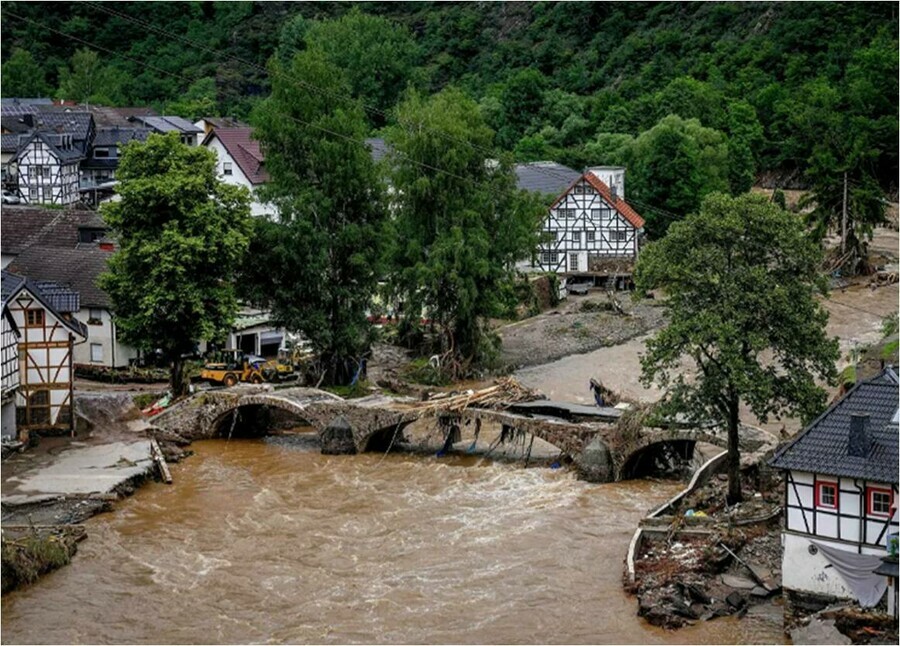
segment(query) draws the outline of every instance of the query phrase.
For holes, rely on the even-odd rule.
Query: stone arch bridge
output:
[[[326,453],[355,453],[373,450],[385,450],[405,427],[427,414],[414,406],[414,400],[376,395],[348,401],[325,391],[312,388],[293,388],[274,390],[269,386],[240,385],[232,388],[198,393],[162,412],[153,419],[153,425],[189,440],[205,439],[227,434],[237,415],[264,408],[283,410],[308,422],[318,432]],[[533,435],[553,445],[575,462],[582,477],[595,482],[608,482],[627,476],[628,465],[645,451],[662,444],[706,442],[725,447],[724,433],[693,429],[643,429],[635,438],[623,438],[615,423],[615,414],[601,421],[573,421],[500,409],[469,406],[459,411],[430,411],[433,415],[450,418],[451,422],[461,425],[476,420],[500,425]]]

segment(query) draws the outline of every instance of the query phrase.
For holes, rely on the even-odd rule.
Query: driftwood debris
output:
[[[172,484],[173,480],[160,447],[156,439],[155,438],[150,441],[152,457],[158,467],[162,480],[167,484]]]
[[[538,393],[523,386],[513,378],[508,377],[500,379],[492,386],[475,391],[468,391],[456,394],[452,393],[439,393],[422,402],[417,402],[404,407],[407,410],[417,411],[423,413],[456,412],[464,410],[470,406],[476,406],[480,408],[504,408],[511,403],[526,401],[531,401],[541,398]]]

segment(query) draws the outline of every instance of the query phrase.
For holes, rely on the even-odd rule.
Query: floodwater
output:
[[[412,455],[322,456],[311,435],[247,440],[196,442],[194,456],[172,468],[175,485],[149,484],[108,513],[88,521],[89,535],[71,564],[2,600],[2,643],[783,643],[780,611],[742,620],[726,618],[670,633],[648,625],[636,616],[636,601],[622,591],[623,560],[634,528],[644,513],[679,490],[679,483],[639,481],[594,486],[578,481],[567,471],[485,462],[473,457],[438,458]]]

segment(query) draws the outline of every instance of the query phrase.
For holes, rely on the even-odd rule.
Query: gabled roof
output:
[[[618,196],[614,197],[608,185],[589,171],[587,171],[577,178],[557,199],[550,208],[554,208],[560,204],[563,200],[574,188],[582,179],[592,186],[603,198],[609,205],[613,208],[627,221],[634,227],[639,229],[643,227],[645,223],[644,219],[622,198]]]
[[[107,263],[113,252],[101,249],[97,244],[72,246],[72,248],[55,248],[38,245],[31,246],[13,259],[9,266],[11,270],[28,276],[37,281],[48,281],[80,293],[82,307],[111,308],[112,303],[109,297],[97,284],[98,277],[107,270]]]
[[[517,178],[517,187],[520,189],[543,194],[557,196],[568,188],[576,181],[581,178],[581,174],[575,170],[552,161],[540,161],[516,164],[514,168]]]
[[[203,133],[203,129],[195,125],[189,121],[181,117],[175,116],[150,116],[136,115],[129,117],[129,121],[141,123],[147,127],[161,133],[165,133],[175,131],[183,133]]]
[[[123,145],[131,141],[145,141],[152,131],[150,129],[141,127],[123,127],[116,126],[112,127],[102,127],[97,130],[93,143],[93,147],[108,147],[112,146]]]
[[[91,105],[88,109],[94,115],[95,121],[98,126],[109,127],[134,127],[133,122],[129,121],[129,117],[140,116],[159,116],[152,108],[146,107],[121,107],[117,108],[113,107]]]
[[[900,454],[900,431],[896,422],[891,421],[900,406],[897,374],[889,366],[874,378],[860,382],[807,427],[790,443],[778,451],[769,463],[776,468],[816,473],[890,483],[898,483],[898,458]],[[849,431],[851,415],[860,413],[870,415],[867,433],[872,445],[866,457],[848,456]]]
[[[209,133],[203,141],[203,145],[207,145],[213,138],[217,138],[250,182],[255,185],[264,183],[269,180],[269,176],[264,166],[264,157],[258,141],[251,138],[251,128],[217,128]]]
[[[3,306],[6,307],[22,290],[26,290],[39,301],[44,308],[74,333],[86,339],[88,335],[87,326],[72,317],[66,317],[52,305],[52,294],[50,298],[41,288],[40,284],[24,276],[13,273],[4,269],[0,274],[0,284],[2,284],[2,292]],[[45,288],[58,290],[58,286],[44,284]]]
[[[77,145],[73,138],[71,147],[64,146],[62,140],[63,135],[53,134],[39,130],[36,130],[27,135],[21,135],[19,138],[16,159],[36,139],[41,141],[49,148],[51,152],[61,163],[65,164],[77,162],[85,157],[82,146]]]
[[[19,254],[32,245],[40,245],[46,248],[74,248],[79,241],[79,229],[108,229],[107,225],[96,211],[68,209],[64,210],[54,210],[33,206],[10,206],[4,206],[0,220],[0,247],[4,254]]]

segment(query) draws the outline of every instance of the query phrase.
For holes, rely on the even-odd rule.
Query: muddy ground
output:
[[[616,346],[663,324],[663,311],[660,303],[654,300],[633,300],[629,292],[616,292],[613,297],[622,310],[620,314],[606,291],[597,290],[583,296],[569,296],[554,309],[531,318],[503,326],[496,330],[502,340],[501,365],[514,369],[545,364],[570,355],[586,353],[599,348]]]

